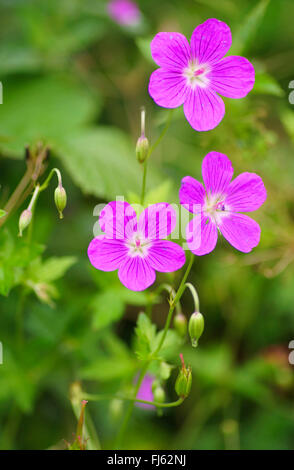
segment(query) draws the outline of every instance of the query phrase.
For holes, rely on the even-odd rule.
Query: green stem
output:
[[[175,307],[180,300],[182,295],[183,295],[185,288],[185,284],[188,276],[192,267],[194,260],[194,256],[191,252],[191,255],[190,260],[185,273],[183,277],[177,292],[170,304],[170,308],[168,314],[163,334],[159,343],[157,347],[151,356],[151,361],[155,357],[160,350],[165,340],[171,321],[172,317]]]
[[[40,188],[40,192],[46,189],[48,186],[54,173],[56,173],[58,180],[59,187],[60,186],[62,186],[62,181],[61,174],[58,168],[53,168],[50,172],[48,176],[44,182],[41,186]]]
[[[194,302],[195,312],[200,312],[200,306],[199,297],[197,291],[194,286],[190,283],[186,283],[185,286],[185,287],[189,288],[190,291],[192,295]]]
[[[119,447],[123,436],[127,428],[128,423],[131,417],[136,397],[142,382],[150,364],[156,357],[162,346],[165,340],[167,333],[168,329],[170,325],[173,313],[176,305],[179,301],[185,289],[185,284],[188,276],[192,267],[194,261],[194,257],[192,253],[191,254],[190,260],[177,292],[173,299],[170,302],[170,307],[168,315],[166,321],[162,337],[157,347],[143,364],[134,392],[134,399],[130,404],[128,408],[124,419],[121,427],[118,434],[116,443],[116,447]]]
[[[170,109],[166,123],[160,135],[153,145],[150,148],[147,159],[148,158],[151,157],[150,156],[160,143],[161,142],[170,126],[171,123],[174,110],[175,109]]]
[[[27,293],[25,288],[22,288],[20,295],[18,306],[16,312],[16,328],[17,342],[20,349],[22,345],[24,337],[23,332],[23,317],[25,301]]]
[[[131,417],[133,410],[135,401],[132,401],[131,401],[128,407],[127,411],[116,439],[116,444],[115,448],[120,448],[121,446],[122,439],[124,435],[127,428],[128,423]],[[135,400],[136,397],[144,377],[149,365],[149,361],[146,360],[144,363],[139,376],[134,392],[134,400]]]
[[[147,160],[146,160],[143,165],[143,176],[142,187],[141,198],[140,203],[142,207],[144,205],[145,195],[146,187],[147,169]]]
[[[175,110],[171,109],[168,115],[168,117],[165,125],[160,135],[153,145],[152,144],[150,148],[146,159],[144,163],[143,172],[143,180],[142,185],[141,200],[140,202],[143,207],[144,204],[146,187],[147,169],[147,162],[149,158],[153,152],[161,142],[170,126],[172,119],[173,111]],[[141,130],[144,135],[145,129],[145,110],[143,113],[143,118],[141,114]]]
[[[158,286],[150,295],[150,297],[146,308],[146,312],[147,316],[151,319],[152,315],[152,310],[153,304],[155,304],[157,300],[157,298],[164,290],[167,291],[171,298],[175,296],[177,294],[176,293],[172,286],[167,283],[163,283]],[[181,311],[181,306],[179,302],[178,302],[176,306],[176,309],[179,314]]]
[[[162,403],[151,401],[142,400],[137,398],[118,395],[112,395],[104,394],[106,395],[92,394],[87,394],[87,393],[82,395],[82,398],[89,401],[99,401],[116,399],[135,402],[135,403],[139,403],[156,406],[158,408],[169,408],[179,406],[184,400],[184,398],[181,398],[176,401],[168,403]]]
[[[87,450],[99,450],[101,449],[101,445],[97,434],[96,433],[93,423],[89,414],[89,410],[87,410],[85,414],[84,428],[84,432],[85,438],[87,442]],[[78,422],[80,416],[81,406],[80,402],[78,402],[72,401],[72,408]]]

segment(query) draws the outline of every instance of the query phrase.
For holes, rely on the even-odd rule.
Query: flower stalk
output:
[[[192,267],[194,261],[194,257],[191,252],[191,257],[185,272],[175,296],[169,300],[170,306],[165,325],[161,339],[157,347],[151,354],[149,358],[144,362],[134,391],[134,395],[133,399],[128,408],[124,419],[121,427],[118,434],[117,439],[117,447],[119,447],[123,436],[127,428],[128,423],[131,417],[134,406],[134,402],[137,401],[136,398],[138,392],[145,375],[151,362],[157,358],[157,356],[161,349],[165,340],[172,318],[173,313],[176,306],[184,292],[185,288],[185,284]],[[177,402],[177,406],[183,402]]]

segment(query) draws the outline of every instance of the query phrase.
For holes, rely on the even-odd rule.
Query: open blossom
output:
[[[255,79],[255,74],[253,66],[246,58],[238,56],[223,57],[229,51],[232,41],[230,27],[223,22],[216,19],[209,19],[194,30],[190,44],[183,34],[172,32],[162,32],[157,34],[151,42],[151,51],[153,59],[161,67],[152,73],[149,85],[149,92],[151,96],[158,105],[167,108],[174,108],[184,105],[184,113],[191,126],[198,131],[205,131],[215,128],[225,115],[225,105],[220,95],[230,98],[243,98],[252,90]]]
[[[136,398],[141,400],[153,402],[154,398],[152,390],[152,384],[155,378],[151,375],[150,374],[146,374],[143,379],[137,394]],[[136,406],[137,406],[148,409],[155,409],[155,406],[153,405],[135,402]]]
[[[183,178],[179,194],[180,203],[188,210],[198,215],[188,223],[186,230],[186,237],[189,248],[195,255],[204,255],[212,251],[216,245],[218,234],[218,229],[231,245],[240,251],[247,253],[259,244],[261,230],[258,223],[240,212],[249,212],[257,210],[266,200],[266,190],[261,178],[257,174],[245,172],[239,175],[232,182],[233,168],[231,163],[226,155],[216,152],[210,152],[204,159],[202,165],[202,173],[204,186],[195,179],[189,176]]]
[[[139,23],[141,18],[141,14],[139,9],[136,3],[130,0],[112,0],[108,2],[107,8],[109,16],[116,22],[124,26],[133,26]]]
[[[150,206],[143,211],[137,221],[136,213],[128,202],[114,201],[108,204],[100,214],[99,223],[104,234],[93,239],[88,248],[88,254],[90,261],[94,267],[103,271],[109,271],[118,270],[119,279],[129,290],[142,291],[154,283],[156,277],[155,270],[161,272],[171,272],[179,269],[185,264],[185,254],[183,249],[175,243],[164,239],[174,230],[176,223],[176,214],[173,208],[167,203],[159,203]]]

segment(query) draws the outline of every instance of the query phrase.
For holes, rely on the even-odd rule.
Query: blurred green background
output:
[[[246,170],[262,176],[268,191],[267,203],[253,216],[262,226],[261,244],[249,255],[240,254],[222,239],[212,254],[196,259],[191,278],[199,291],[202,312],[206,319],[206,330],[196,351],[184,343],[180,348],[193,370],[193,385],[191,395],[182,406],[157,417],[156,413],[136,408],[129,427],[124,447],[149,449],[294,449],[294,365],[289,364],[289,342],[294,339],[294,150],[294,105],[289,103],[290,83],[294,79],[293,0],[268,1],[242,0],[143,0],[138,2],[144,21],[136,28],[122,28],[107,17],[103,0],[0,0],[0,79],[3,85],[3,102],[0,106],[0,205],[2,209],[25,172],[24,148],[41,140],[51,147],[49,168],[60,167],[69,199],[63,221],[58,219],[53,197],[55,182],[41,195],[35,214],[31,243],[17,237],[19,216],[29,201],[24,202],[0,229],[0,340],[3,345],[3,363],[0,367],[0,449],[39,449],[64,447],[63,439],[71,441],[77,423],[68,396],[72,382],[80,381],[84,389],[96,393],[113,392],[130,385],[138,363],[132,349],[133,331],[138,313],[148,301],[148,293],[131,293],[118,283],[116,273],[102,273],[91,268],[86,252],[97,217],[92,216],[95,205],[123,195],[131,202],[140,191],[141,169],[135,158],[134,147],[139,134],[139,108],[145,104],[147,112],[147,136],[154,142],[166,120],[167,112],[154,104],[147,92],[150,73],[156,68],[150,56],[150,40],[158,31],[179,31],[189,37],[196,26],[212,16],[227,22],[232,29],[233,43],[230,54],[245,55],[256,67],[256,86],[244,100],[225,100],[227,112],[222,122],[214,131],[199,134],[185,120],[182,109],[176,111],[167,135],[151,158],[148,176],[148,202],[168,201],[177,203],[181,178],[188,175],[201,179],[201,161],[210,150],[218,150],[232,159],[236,174]],[[103,448],[110,448],[124,411],[119,402],[89,403],[87,411],[95,425]],[[154,320],[162,328],[167,311],[165,299],[154,308]],[[187,292],[183,298],[183,309],[188,318],[194,308]],[[167,385],[168,399],[174,400],[175,371]],[[176,274],[170,276],[170,282],[179,282]],[[177,361],[178,347],[172,360]]]

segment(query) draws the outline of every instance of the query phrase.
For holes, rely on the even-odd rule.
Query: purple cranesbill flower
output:
[[[146,374],[143,379],[137,394],[136,398],[141,400],[153,402],[154,398],[152,390],[152,384],[154,380],[153,376],[149,374]],[[156,406],[147,404],[135,402],[135,405],[143,408],[150,409],[155,409],[155,407]]]
[[[186,236],[189,249],[195,254],[201,256],[209,253],[215,248],[219,230],[229,243],[239,251],[247,253],[257,246],[260,240],[260,227],[256,221],[240,212],[249,212],[257,210],[266,200],[266,190],[262,180],[257,174],[244,172],[231,181],[233,174],[232,164],[226,155],[216,152],[210,152],[204,159],[202,165],[202,173],[204,186],[195,179],[189,176],[183,178],[179,194],[180,202],[188,211],[198,215],[188,223],[186,230]]]
[[[140,21],[141,17],[141,13],[136,3],[130,0],[110,0],[107,5],[108,14],[114,21],[123,26],[132,26],[137,25]]]
[[[137,221],[136,213],[128,202],[114,201],[106,205],[100,215],[99,222],[104,235],[100,235],[92,240],[88,248],[88,254],[91,264],[96,268],[103,271],[109,271],[118,270],[118,276],[123,285],[131,290],[142,291],[154,283],[156,276],[155,271],[164,272],[171,272],[179,269],[185,264],[185,254],[183,249],[175,243],[164,239],[174,230],[176,223],[176,214],[173,208],[167,203],[159,203],[150,206],[143,211]]]
[[[153,59],[161,67],[152,73],[149,84],[149,92],[154,101],[160,106],[167,108],[174,108],[184,105],[184,113],[191,126],[198,131],[206,131],[215,128],[225,115],[225,105],[220,95],[230,98],[243,98],[252,90],[255,79],[255,74],[253,66],[246,58],[238,56],[223,57],[230,49],[232,40],[229,26],[223,22],[216,19],[209,19],[197,27],[192,35],[190,44],[183,34],[172,32],[159,32],[151,42],[151,51]]]

